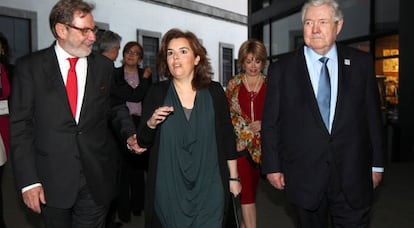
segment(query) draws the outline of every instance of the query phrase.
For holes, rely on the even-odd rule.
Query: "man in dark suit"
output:
[[[57,41],[52,46],[19,59],[16,65],[10,104],[12,160],[17,187],[21,190],[24,203],[32,210],[43,215],[47,228],[105,227],[105,217],[110,203],[115,193],[117,145],[108,125],[112,124],[119,134],[131,148],[139,150],[136,141],[135,128],[125,105],[111,96],[111,79],[113,63],[105,57],[91,53],[95,37],[96,28],[92,14],[94,6],[80,0],[59,0],[53,8],[49,16],[51,30]],[[70,63],[72,58],[76,59],[75,64]]]
[[[122,39],[120,35],[112,31],[108,30],[105,30],[99,37],[99,38],[95,44],[96,46],[97,51],[108,58],[114,62],[115,62],[119,54],[120,44]]]
[[[268,73],[269,77],[268,86],[264,107],[262,125],[263,172],[274,187],[280,190],[284,189],[288,199],[292,204],[297,216],[297,227],[328,227],[328,214],[332,217],[333,227],[367,227],[369,222],[369,212],[372,204],[373,190],[381,182],[385,157],[379,99],[372,58],[370,54],[336,44],[335,40],[343,25],[343,16],[336,0],[310,0],[302,7],[302,17],[305,46],[281,58],[270,66]],[[326,69],[320,59],[325,56]],[[322,100],[323,94],[327,95],[323,104]]]

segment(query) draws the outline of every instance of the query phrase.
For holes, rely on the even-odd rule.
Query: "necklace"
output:
[[[255,89],[251,90],[248,82],[246,74],[244,74],[244,77],[246,88],[250,96],[250,106],[251,120],[253,121],[255,120],[254,109],[254,100],[256,97],[258,93],[258,88],[261,81],[262,77],[263,76],[259,75],[254,88]]]
[[[244,74],[244,78],[247,90],[249,91],[247,92],[253,92],[253,93],[257,92],[258,87],[261,81],[261,76],[260,74],[256,80],[256,83],[254,89],[252,89],[254,90],[250,89],[249,82],[248,82],[246,74]]]

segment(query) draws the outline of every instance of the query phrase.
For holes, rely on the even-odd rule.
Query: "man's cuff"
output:
[[[375,172],[384,172],[384,168],[382,167],[372,167],[372,171]]]
[[[35,183],[35,184],[30,185],[23,188],[22,189],[22,193],[23,193],[29,190],[39,186],[43,186],[39,183]]]

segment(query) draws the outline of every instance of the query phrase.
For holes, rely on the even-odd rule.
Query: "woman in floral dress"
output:
[[[259,166],[261,158],[261,140],[260,136],[262,112],[266,90],[266,77],[261,73],[266,65],[266,60],[267,54],[266,49],[262,42],[254,39],[251,39],[244,42],[239,49],[238,60],[238,66],[243,71],[229,80],[226,90],[226,94],[230,105],[230,110],[232,121],[237,137],[237,149],[240,155],[237,161],[238,169],[241,181],[242,190],[241,195],[242,223],[242,227],[249,228],[256,228],[256,194],[260,177],[260,173]]]

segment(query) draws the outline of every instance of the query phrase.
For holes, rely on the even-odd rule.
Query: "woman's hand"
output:
[[[237,145],[236,143],[237,147],[237,151],[239,152],[245,149],[245,146],[242,145],[238,139],[237,141]]]
[[[237,84],[233,81],[235,80],[229,80],[227,86],[226,90],[230,90],[230,91],[234,89],[236,85]]]
[[[232,196],[236,197],[240,194],[242,187],[240,183],[240,181],[229,180],[231,181],[229,181],[230,183],[230,192],[234,195]]]
[[[249,124],[249,126],[250,130],[255,133],[259,133],[261,130],[261,121],[255,121]]]
[[[229,175],[230,173],[229,180],[230,184],[229,182],[230,191],[234,196],[235,197],[239,195],[241,191],[241,186],[237,168],[237,159],[232,159],[234,160],[227,160],[228,165],[229,169]]]
[[[174,110],[172,106],[163,106],[156,109],[151,117],[147,122],[148,127],[155,129],[157,125],[163,122],[167,117],[167,116],[171,114]]]
[[[144,71],[143,78],[147,78],[146,79],[151,77],[152,73],[152,72],[151,68],[147,66],[147,67],[144,68]]]

